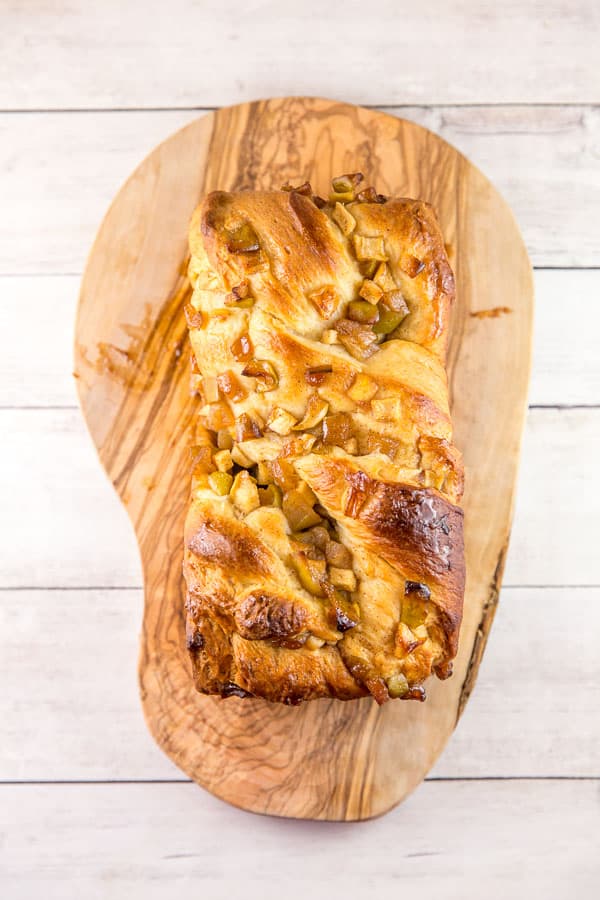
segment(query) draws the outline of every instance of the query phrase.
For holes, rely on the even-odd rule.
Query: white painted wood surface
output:
[[[142,585],[137,547],[125,513],[101,470],[77,409],[0,409],[0,484],[7,508],[15,511],[3,537],[0,587],[136,587]],[[525,434],[514,525],[505,575],[507,585],[591,585],[599,583],[597,523],[600,491],[600,469],[595,463],[600,442],[600,408],[568,409],[540,408],[529,411]]]
[[[97,4],[67,0],[12,0],[4,11],[3,64],[0,70],[0,106],[11,109],[129,107],[216,106],[265,96],[298,95],[344,96],[351,102],[370,104],[416,103],[597,102],[600,98],[600,78],[595,41],[600,25],[600,10],[595,0],[504,0],[430,0],[424,5],[400,0],[302,0],[255,0],[245,3],[229,0],[150,2],[143,0],[105,0]]]
[[[1,203],[11,210],[11,217],[0,217],[0,274],[80,273],[100,220],[121,183],[156,144],[200,114],[203,110],[150,112],[111,112],[0,114],[0,171],[2,179]],[[430,128],[455,145],[488,175],[514,209],[535,266],[596,266],[600,257],[600,234],[596,212],[600,205],[600,108],[540,106],[478,107],[441,108],[399,107],[388,110]],[[71,199],[78,198],[75,211]]]
[[[0,895],[7,900],[162,897],[190,889],[214,900],[237,898],[363,897],[366,890],[386,898],[401,890],[425,898],[595,898],[600,895],[600,557],[597,538],[600,515],[600,355],[598,351],[600,276],[600,130],[599,4],[593,0],[493,3],[489,0],[436,0],[421,7],[395,0],[317,3],[142,1],[8,0],[0,8],[0,536]],[[285,93],[315,94],[381,106],[431,128],[457,146],[493,180],[513,207],[536,267],[537,306],[534,367],[515,520],[501,602],[475,690],[454,736],[428,781],[400,808],[377,822],[342,826],[250,818],[188,784],[148,737],[137,700],[136,663],[142,599],[138,555],[128,520],[99,467],[76,406],[71,371],[72,324],[80,275],[97,226],[117,187],[155,144],[211,106]]]
[[[235,812],[236,829],[230,809],[192,784],[0,786],[0,833],[7,853],[3,877],[7,896],[14,900],[43,896],[47,900],[130,900],[131,896],[152,900],[188,895],[220,900],[245,897],[276,900],[347,898],[413,896],[426,900],[541,898],[548,900],[593,900],[597,897],[600,814],[597,783],[557,781],[425,782],[402,806],[383,818],[355,825],[296,822]]]
[[[73,326],[80,281],[79,276],[0,276],[0,330],[12,338],[4,343],[0,361],[0,407],[76,406],[76,394],[72,371]],[[530,405],[594,405],[600,400],[600,355],[597,351],[600,328],[600,269],[539,269],[535,271],[536,325],[534,337],[534,361],[529,399]],[[565,330],[586,319],[589,326],[577,329],[577,349],[575,353],[573,342],[565,338]],[[25,358],[27,362],[27,378],[22,377]]]
[[[63,590],[4,590],[0,602],[0,678],[6,697],[3,712],[3,740],[0,749],[0,781],[186,780],[184,775],[159,751],[145,728],[138,699],[136,668],[143,599],[141,589]],[[431,774],[432,778],[600,777],[598,718],[589,713],[600,708],[600,664],[596,648],[600,626],[600,588],[505,588],[473,696],[447,749]],[[569,648],[562,653],[560,671],[556,671],[559,648]]]

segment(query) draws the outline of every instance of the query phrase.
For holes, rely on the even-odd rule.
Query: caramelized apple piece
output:
[[[236,440],[239,444],[244,441],[262,437],[262,432],[260,427],[256,421],[247,414],[243,413],[239,417],[235,424],[236,436]]]
[[[209,474],[208,479],[211,488],[217,495],[224,496],[229,494],[233,481],[233,476],[224,471],[218,471]]]
[[[321,518],[315,511],[312,504],[306,500],[299,491],[294,489],[287,492],[283,495],[282,507],[284,513],[290,524],[292,531],[301,531],[321,523]]]
[[[307,404],[304,416],[293,428],[293,430],[304,430],[315,427],[326,415],[329,407],[328,403],[315,393],[310,396]]]
[[[355,378],[353,383],[348,391],[348,396],[357,403],[369,402],[374,397],[378,390],[378,384],[371,378],[363,373],[358,373]]]
[[[327,445],[342,446],[342,444],[353,436],[353,430],[352,421],[350,415],[346,413],[338,413],[324,417],[322,429],[322,437],[323,443]]]
[[[228,369],[227,371],[217,376],[216,380],[219,391],[230,400],[235,402],[245,398],[247,394],[234,373]]]
[[[373,280],[369,279],[365,279],[362,284],[359,293],[360,297],[369,302],[370,304],[377,305],[383,294],[382,288]]]
[[[345,207],[339,200],[336,204],[332,213],[332,218],[338,226],[345,237],[349,236],[352,233],[356,226],[356,221],[349,211]]]
[[[204,328],[205,316],[202,311],[195,308],[192,303],[186,303],[184,306],[184,313],[187,325],[190,330]]]
[[[358,260],[366,260],[387,261],[388,257],[385,251],[384,241],[383,237],[371,237],[354,234],[353,239],[355,253]]]
[[[212,472],[216,468],[213,459],[213,448],[207,443],[199,445],[195,445],[190,448],[191,461],[193,470],[196,474]]]
[[[387,680],[387,687],[390,698],[399,698],[403,696],[408,692],[409,688],[407,678],[401,673],[390,676]]]
[[[253,353],[253,346],[248,333],[242,333],[231,345],[231,353],[238,362],[244,362],[250,359]]]
[[[336,323],[335,327],[339,337],[339,341],[352,356],[357,359],[363,359],[368,357],[377,351],[377,337],[374,333],[371,327],[346,319],[342,319]]]
[[[323,597],[326,595],[322,584],[326,581],[325,573],[326,569],[324,561],[311,560],[304,551],[298,551],[291,556],[291,563],[295,571],[302,586],[310,593],[316,596]]]
[[[376,306],[365,300],[355,300],[348,303],[347,315],[350,320],[364,324],[372,324],[376,322],[379,316],[379,312]]]
[[[282,507],[282,499],[283,497],[281,489],[275,484],[270,484],[263,488],[259,487],[258,491],[260,502],[262,506],[274,506],[280,508]]]
[[[314,635],[309,635],[305,642],[303,646],[310,651],[314,651],[319,649],[324,646],[326,642],[322,639],[318,638]]]
[[[392,291],[397,289],[397,286],[386,263],[381,261],[377,267],[373,280],[381,289],[384,292]]]
[[[332,565],[329,569],[329,580],[334,587],[340,588],[351,592],[355,590],[357,585],[356,577],[352,569],[346,568],[339,568]]]
[[[230,450],[233,446],[233,439],[231,435],[227,429],[220,429],[217,434],[217,447],[221,450],[226,449]]]
[[[339,302],[339,297],[333,285],[327,285],[312,292],[308,295],[308,299],[318,312],[321,318],[326,319],[330,318],[336,312]]]
[[[232,500],[237,508],[245,514],[247,514],[260,506],[260,501],[256,484],[254,480],[246,470],[242,470],[235,476],[230,492]]]
[[[389,309],[383,308],[380,312],[378,321],[373,326],[373,330],[375,334],[386,336],[390,334],[398,327],[405,317],[405,313],[396,312]]]
[[[210,404],[202,408],[201,413],[207,428],[213,431],[218,431],[234,424],[234,417],[228,405],[223,401]]]
[[[288,435],[296,424],[296,418],[290,413],[283,408],[275,407],[270,414],[266,424],[267,429],[276,433],[282,436]]]
[[[349,550],[343,544],[330,540],[325,544],[325,555],[328,564],[341,569],[350,569],[352,565],[352,556]]]
[[[273,481],[285,492],[291,491],[298,485],[299,479],[292,463],[285,459],[279,457],[271,461],[268,464]]]
[[[233,468],[233,460],[229,449],[222,449],[213,454],[213,460],[218,470],[222,472],[227,472]]]
[[[246,222],[227,234],[227,248],[229,252],[234,254],[245,253],[253,253],[261,249],[256,233],[251,225]]]
[[[274,390],[279,385],[279,378],[272,364],[266,360],[254,359],[247,363],[245,367],[242,371],[242,375],[257,379],[256,391],[260,393]]]

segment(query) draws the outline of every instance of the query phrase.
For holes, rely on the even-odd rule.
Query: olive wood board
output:
[[[253,812],[306,819],[361,820],[383,813],[395,806],[424,779],[450,737],[473,687],[496,607],[509,535],[530,368],[533,306],[532,272],[524,244],[510,209],[488,180],[453,147],[422,126],[379,112],[330,100],[295,97],[247,103],[215,111],[189,124],[154,149],[120,189],[103,221],[89,257],[81,289],[76,326],[76,377],[82,410],[102,463],[134,523],[143,566],[145,599],[139,666],[140,693],[147,724],[158,744],[188,776],[220,798]],[[194,691],[185,643],[182,538],[190,475],[189,442],[197,401],[189,393],[189,351],[183,307],[191,292],[186,277],[188,223],[201,197],[210,190],[277,189],[285,182],[310,181],[318,194],[326,194],[332,175],[360,170],[379,192],[428,200],[437,211],[457,281],[448,363],[455,441],[464,454],[467,481],[464,501],[467,581],[459,650],[451,679],[428,681],[426,703],[391,701],[380,708],[370,698],[356,701],[317,700],[293,708],[252,699],[208,697]]]

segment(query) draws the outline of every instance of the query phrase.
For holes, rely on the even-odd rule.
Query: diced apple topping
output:
[[[322,439],[324,444],[332,446],[342,446],[344,442],[353,437],[353,427],[350,415],[346,413],[337,413],[324,417],[322,429]]]
[[[238,362],[243,362],[247,361],[252,357],[253,351],[253,346],[248,333],[242,333],[231,345],[231,353]]]
[[[218,470],[222,472],[227,472],[233,468],[233,460],[229,449],[225,449],[219,450],[213,455],[213,460]]]
[[[205,406],[200,410],[200,414],[204,421],[205,426],[212,431],[218,431],[234,424],[234,417],[228,405],[223,401],[219,401]]]
[[[251,417],[248,414],[244,413],[240,415],[235,424],[236,440],[239,443],[256,438],[262,437],[262,431],[258,423]]]
[[[245,454],[239,446],[235,445],[230,452],[232,459],[236,464],[245,468],[249,468],[253,465],[253,461]]]
[[[377,351],[377,337],[374,333],[371,327],[362,324],[348,319],[341,319],[335,326],[340,342],[349,353],[356,359],[363,359],[368,357]]]
[[[247,222],[242,224],[236,229],[228,233],[227,238],[227,248],[229,252],[234,254],[245,253],[253,253],[261,249],[258,238],[252,226]]]
[[[296,572],[299,580],[304,589],[313,595],[322,597],[326,595],[322,584],[326,581],[326,565],[324,561],[309,559],[307,555],[304,551],[298,551],[291,556],[291,563]]]
[[[357,583],[356,577],[352,569],[331,566],[329,569],[329,580],[334,587],[349,591],[355,591]]]
[[[353,234],[354,251],[358,260],[381,261],[387,261],[388,257],[385,251],[384,238],[379,236],[371,237]]]
[[[260,393],[274,390],[279,385],[279,378],[272,364],[266,360],[253,359],[247,363],[245,367],[242,371],[242,375],[255,378],[257,381],[256,390]]]
[[[282,507],[282,501],[283,497],[281,489],[275,484],[270,484],[263,488],[259,486],[258,491],[261,506],[274,506],[280,508]]]
[[[218,375],[216,380],[219,391],[230,400],[235,402],[244,399],[247,393],[240,383],[238,379],[234,373],[229,370]]]
[[[326,319],[330,318],[335,313],[339,303],[339,297],[333,285],[326,285],[308,294],[308,299],[318,312],[321,318]]]
[[[401,258],[400,268],[411,278],[415,278],[425,267],[424,263],[413,255],[406,254]]]
[[[349,211],[345,207],[342,203],[336,202],[332,214],[332,218],[338,226],[345,237],[349,236],[352,233],[356,226],[356,221]]]
[[[268,430],[272,431],[282,436],[288,435],[296,423],[296,419],[291,413],[280,407],[275,407],[271,412],[267,420],[266,426]]]
[[[411,653],[422,641],[415,635],[411,629],[405,622],[401,621],[398,626],[396,633],[396,637],[395,641],[396,647],[396,655],[402,657]]]
[[[216,495],[224,496],[229,494],[233,481],[233,477],[228,472],[222,471],[219,471],[209,474],[208,479],[211,488]]]
[[[385,262],[381,262],[377,267],[373,280],[380,288],[384,292],[392,291],[397,289],[397,286],[392,276],[388,266]]]
[[[378,308],[366,300],[354,300],[349,302],[347,309],[347,315],[350,320],[364,324],[372,324],[376,322],[379,316]]]
[[[369,279],[365,279],[362,283],[359,293],[360,297],[369,302],[370,304],[377,305],[383,294],[382,288],[373,280]]]
[[[214,470],[215,466],[213,459],[213,449],[210,444],[204,443],[199,445],[195,445],[190,448],[190,452],[192,467],[193,471],[197,474],[210,472]]]
[[[353,383],[348,391],[348,396],[357,403],[369,402],[374,397],[378,390],[378,384],[371,378],[363,373],[358,373],[355,378]]]
[[[316,426],[326,416],[329,407],[328,403],[315,393],[310,396],[306,408],[304,416],[293,428],[293,430],[305,430]]]
[[[321,523],[321,517],[313,509],[314,504],[309,502],[298,489],[293,489],[286,492],[283,496],[282,508],[284,513],[290,524],[292,531],[301,531]]]
[[[371,410],[373,415],[377,420],[384,421],[396,421],[400,419],[402,415],[402,402],[399,398],[394,397],[390,398],[374,399],[371,402]]]
[[[245,470],[239,472],[235,477],[230,491],[231,497],[235,505],[242,513],[247,514],[261,505],[256,483],[247,471]]]
[[[321,341],[327,345],[331,345],[339,343],[338,335],[336,329],[328,329],[322,332]]]
[[[328,564],[341,569],[349,569],[352,565],[352,557],[350,551],[342,544],[336,541],[328,540],[325,546],[325,555]]]
[[[407,693],[409,688],[407,679],[402,673],[398,673],[391,676],[387,679],[387,687],[390,698],[399,698],[403,696]]]
[[[217,433],[217,447],[222,450],[222,449],[226,449],[230,450],[233,446],[233,439],[230,433],[227,429],[220,429]]]

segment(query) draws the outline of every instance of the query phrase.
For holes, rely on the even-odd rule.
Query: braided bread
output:
[[[186,310],[193,353],[192,388],[202,397],[193,448],[192,492],[185,528],[184,574],[187,584],[187,638],[197,690],[205,693],[257,697],[290,704],[325,696],[345,700],[371,694],[379,704],[391,698],[424,699],[423,681],[433,672],[442,679],[450,675],[462,614],[464,574],[461,455],[452,444],[445,357],[454,282],[435,215],[426,202],[381,197],[371,188],[360,190],[361,174],[334,178],[329,201],[313,196],[310,184],[269,192],[210,193],[195,212],[190,229],[192,299]]]

